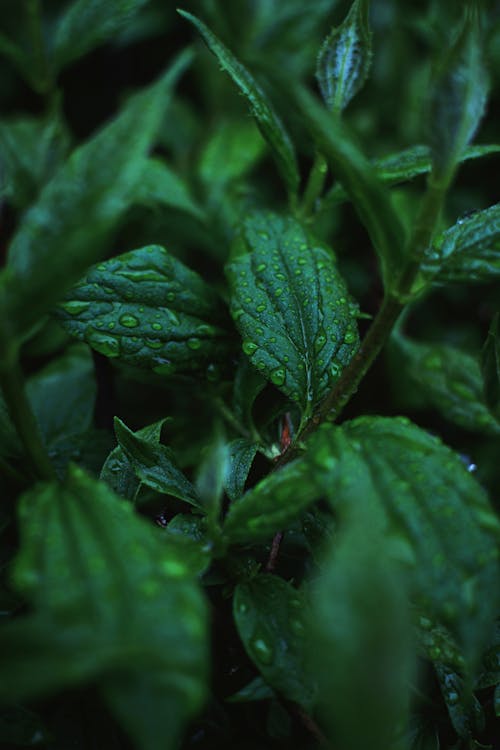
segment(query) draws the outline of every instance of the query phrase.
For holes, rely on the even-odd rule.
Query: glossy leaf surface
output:
[[[118,358],[131,365],[150,369],[161,375],[170,375],[177,371],[195,370],[206,365],[208,359],[225,351],[224,332],[217,324],[221,318],[220,304],[213,290],[201,278],[161,247],[153,245],[126,253],[91,268],[79,284],[71,289],[56,310],[57,316],[68,333],[86,342],[101,354],[111,358]]]
[[[303,413],[309,413],[338,378],[356,350],[359,343],[356,321],[358,308],[350,299],[344,282],[337,269],[332,251],[307,233],[295,219],[272,214],[258,213],[250,216],[243,224],[234,245],[230,262],[226,267],[231,293],[231,313],[243,339],[242,349],[250,358],[253,365],[271,382],[301,407]]]
[[[307,506],[321,495],[308,473],[308,467],[298,460],[287,465],[280,470],[262,479],[259,483],[231,505],[224,524],[224,534],[230,543],[241,543],[266,541],[278,531],[283,529],[301,513]]]
[[[132,432],[119,418],[115,417],[115,433],[120,446],[131,463],[138,478],[145,484],[158,492],[171,495],[199,507],[200,503],[195,489],[176,465],[172,451],[153,439],[147,439]]]
[[[307,709],[311,707],[315,696],[315,685],[306,668],[306,655],[305,642],[307,629],[305,611],[305,602],[301,593],[284,580],[275,576],[263,574],[246,583],[242,583],[237,586],[234,596],[233,607],[234,617],[238,632],[247,653],[268,684],[289,700],[299,703]]]
[[[226,493],[231,501],[235,501],[243,494],[246,481],[258,448],[257,444],[244,438],[239,438],[232,441],[229,445],[229,457],[224,484]]]
[[[451,227],[437,237],[426,258],[423,270],[425,274],[438,284],[454,282],[464,283],[493,281],[500,277],[500,203],[460,219]]]

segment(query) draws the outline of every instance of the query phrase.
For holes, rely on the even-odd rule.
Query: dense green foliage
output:
[[[500,11],[497,3],[377,0],[233,0],[187,0],[183,9],[159,0],[3,0],[0,18],[0,210],[2,215],[0,298],[0,744],[1,748],[141,750],[209,749],[468,750],[497,747],[500,711],[500,307],[500,206],[496,189],[500,139],[494,113],[500,99]]]

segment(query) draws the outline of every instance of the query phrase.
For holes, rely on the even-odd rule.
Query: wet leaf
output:
[[[281,578],[272,575],[262,574],[247,583],[239,583],[234,594],[233,613],[238,632],[248,655],[269,685],[289,700],[297,702],[305,708],[310,709],[314,701],[316,689],[313,679],[306,669],[306,619],[304,615],[305,603],[302,594]]]
[[[248,491],[231,505],[222,531],[230,544],[266,541],[275,533],[286,528],[307,506],[320,497],[320,493],[309,475],[308,469],[301,460],[297,460],[261,480],[255,487]]]
[[[219,325],[222,317],[221,305],[213,289],[196,273],[192,271],[161,247],[153,245],[120,255],[91,268],[81,282],[70,290],[55,312],[67,332],[86,342],[101,354],[164,375],[205,368],[209,360],[220,355],[226,348],[225,333]]]
[[[437,237],[428,253],[423,268],[424,274],[438,284],[483,282],[494,281],[500,277],[500,202],[484,210],[474,212],[469,216],[461,218],[451,227]]]
[[[430,107],[429,136],[433,160],[435,179],[448,184],[466,148],[474,136],[484,112],[488,90],[488,76],[483,64],[482,53],[483,43],[480,36],[477,10],[470,9],[466,14],[463,25],[437,67],[433,82]]]
[[[231,313],[243,339],[242,348],[258,371],[301,407],[303,414],[308,415],[336,381],[358,347],[359,341],[356,320],[358,309],[349,296],[346,286],[336,266],[332,251],[313,237],[294,219],[273,214],[255,213],[244,222],[234,245],[230,261],[226,268],[231,294]]]
[[[259,128],[270,147],[280,172],[291,195],[296,195],[300,178],[293,144],[284,126],[264,92],[252,75],[235,57],[232,53],[205,24],[193,15],[183,10],[177,11],[195,26],[202,36],[209,48],[217,58],[223,70],[226,70],[240,91],[248,101]]]
[[[483,489],[467,470],[460,457],[440,441],[403,418],[363,417],[338,427],[324,426],[311,442],[309,456],[316,477],[336,508],[356,507],[362,497],[371,497],[383,510],[386,520],[385,536],[392,555],[405,570],[416,603],[449,628],[458,639],[468,663],[475,666],[491,628],[498,606],[498,598],[491,593],[499,590],[498,544],[500,524]]]
[[[487,409],[483,395],[483,383],[478,359],[449,345],[418,342],[402,336],[396,336],[392,342],[398,357],[398,367],[404,368],[404,375],[408,381],[408,387],[418,392],[422,399],[452,422],[467,429],[490,434],[500,434],[500,426]],[[398,377],[401,378],[402,370],[398,370]]]
[[[197,507],[202,507],[196,490],[177,466],[172,451],[155,440],[154,433],[147,439],[132,432],[119,418],[115,416],[115,433],[120,446],[131,463],[138,478],[146,485],[160,493],[171,495],[187,502]]]
[[[200,708],[204,699],[207,671],[206,608],[189,567],[182,559],[178,547],[159,531],[134,514],[132,506],[114,495],[105,484],[90,478],[74,467],[64,485],[40,485],[23,496],[20,507],[21,550],[14,567],[15,586],[35,606],[37,614],[19,618],[14,623],[0,628],[0,643],[7,658],[2,660],[0,687],[2,700],[22,699],[44,695],[82,681],[96,680],[101,692],[117,717],[132,734],[141,748],[156,750],[175,747],[184,725]],[[155,739],[145,730],[144,723],[154,724],[161,704],[163,711],[172,711],[168,731]],[[142,707],[140,719],[125,717],[131,695],[149,698]],[[164,644],[175,644],[175,648],[166,648]]]
[[[224,483],[226,493],[230,500],[234,501],[239,499],[243,495],[245,484],[259,445],[244,438],[239,438],[232,441],[229,445],[229,460],[227,467]]]
[[[2,314],[14,336],[26,334],[40,318],[103,252],[106,240],[133,201],[136,187],[142,176],[145,156],[153,145],[173,87],[192,57],[183,52],[156,82],[130,99],[121,112],[92,138],[75,150],[41,192],[37,200],[26,213],[9,246],[7,267],[0,278],[0,287],[3,293]]]
[[[372,53],[371,44],[371,33],[369,28],[368,13],[369,2],[365,0],[354,0],[347,16],[343,23],[338,27],[334,27],[322,44],[318,57],[316,75],[322,95],[329,109],[338,113],[342,111],[363,86],[368,76],[371,64]]]

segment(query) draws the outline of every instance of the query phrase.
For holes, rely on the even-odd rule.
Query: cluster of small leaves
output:
[[[182,11],[148,0],[6,1],[0,24],[0,93],[7,115],[0,119],[0,207],[5,217],[0,299],[0,746],[108,747],[114,750],[231,747],[263,748],[336,746],[348,750],[493,747],[495,719],[500,716],[500,531],[497,464],[500,445],[499,205],[486,183],[452,182],[460,166],[472,177],[500,152],[497,143],[471,144],[485,114],[490,81],[483,53],[490,50],[492,96],[500,57],[497,37],[485,34],[495,15],[467,2],[462,18],[446,3],[431,2],[426,13],[385,0],[256,2],[194,0]],[[127,70],[134,53],[156,73],[116,90],[112,69]],[[95,71],[105,82],[103,114],[82,101]],[[431,74],[419,61],[424,45],[436,51]],[[336,421],[366,374],[346,420]],[[372,373],[367,370],[386,343],[386,356]],[[485,140],[495,141],[490,118],[485,118]],[[192,35],[194,47],[179,49],[179,41]],[[27,92],[15,98],[20,76]]]

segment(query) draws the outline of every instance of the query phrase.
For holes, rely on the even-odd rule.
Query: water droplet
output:
[[[329,369],[330,369],[330,373],[333,378],[337,378],[340,374],[342,369],[341,365],[335,362],[332,362]]]
[[[459,702],[459,696],[457,692],[455,691],[448,691],[445,696],[447,704],[454,705]]]
[[[265,270],[267,268],[267,264],[265,263],[261,263],[256,267],[257,272],[261,272]]]
[[[162,325],[159,323],[152,323],[151,326],[154,330],[158,331],[162,330]]]
[[[290,621],[290,625],[292,632],[299,636],[302,636],[305,631],[305,629],[304,625],[302,621],[297,619],[291,619]]]
[[[244,302],[247,304],[253,303],[252,302],[253,300],[251,296],[248,296],[244,298]]]
[[[64,303],[60,306],[67,312],[71,315],[78,315],[81,313],[86,311],[90,306],[90,302],[73,300]]]
[[[175,370],[174,366],[171,362],[167,360],[162,360],[164,361],[159,361],[157,365],[153,367],[153,371],[157,374],[162,375],[170,375]]]
[[[92,330],[85,334],[89,344],[98,352],[110,358],[118,357],[120,354],[120,345],[119,340],[109,335]]]
[[[266,232],[264,231],[260,231],[257,233],[260,238],[264,240],[268,240],[269,238],[269,234]]]
[[[284,281],[286,277],[285,276],[283,273],[279,272],[275,274],[276,279],[282,281]]]
[[[139,326],[139,320],[135,316],[128,313],[124,313],[119,319],[120,324],[128,328],[133,328]]]
[[[283,291],[284,290],[280,287],[275,290],[275,295],[276,297],[280,297],[282,295]]]
[[[351,331],[347,331],[344,337],[344,342],[347,344],[351,344],[355,342],[357,338],[355,333]]]
[[[271,372],[270,376],[271,382],[277,386],[280,386],[284,384],[286,376],[286,370],[282,367],[278,367]]]
[[[172,302],[174,301],[176,296],[174,292],[168,292],[166,295],[166,297],[167,301]]]
[[[159,339],[145,338],[144,342],[146,346],[152,349],[160,349],[164,343]]]
[[[265,665],[269,665],[273,662],[274,653],[273,648],[261,637],[255,637],[250,643],[250,648],[256,659],[258,661]]]
[[[115,323],[114,321],[110,321],[108,324],[108,329],[113,329],[115,327]]]
[[[266,305],[265,304],[261,304],[256,307],[256,311],[260,313],[261,312],[262,312],[266,309]]]
[[[197,338],[192,337],[194,338],[189,338],[187,341],[187,346],[192,350],[199,350],[202,344],[201,340]]]
[[[207,380],[211,382],[219,381],[220,377],[220,368],[217,364],[211,363],[207,366],[206,374]]]
[[[298,260],[298,264],[302,266],[307,264],[307,260],[305,258],[301,257]]]
[[[248,340],[243,342],[242,347],[244,353],[250,356],[255,353],[258,347],[254,342]]]
[[[239,613],[244,614],[248,611],[248,605],[244,602],[239,602],[238,607],[238,609]]]
[[[314,349],[317,354],[325,345],[327,341],[327,337],[325,331],[322,329],[320,329],[315,339],[314,344]]]
[[[239,319],[244,313],[244,309],[240,308],[239,309],[232,311],[232,315],[235,321]]]

